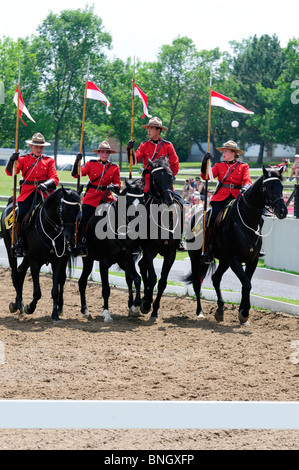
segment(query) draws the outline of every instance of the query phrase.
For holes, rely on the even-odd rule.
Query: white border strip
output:
[[[233,429],[299,429],[299,402],[244,402],[236,401],[232,402],[200,401],[85,401],[43,400],[0,400],[0,429],[58,428],[71,429],[78,428],[93,429]]]

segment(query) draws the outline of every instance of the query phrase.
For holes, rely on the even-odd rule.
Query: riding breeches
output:
[[[228,196],[227,198],[221,201],[212,201],[210,202],[211,210],[207,212],[207,217],[206,221],[208,226],[210,227],[214,227],[214,225],[216,218],[219,213],[227,204],[234,199],[232,196]]]
[[[24,201],[20,201],[18,202],[17,221],[21,223],[23,220],[26,214],[30,211],[35,199],[35,203],[38,204],[42,199],[39,193],[35,192],[32,192]]]

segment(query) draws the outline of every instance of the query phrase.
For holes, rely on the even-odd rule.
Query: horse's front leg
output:
[[[141,302],[141,313],[149,313],[153,299],[153,291],[157,281],[157,277],[155,271],[153,261],[154,257],[150,253],[144,254],[143,257],[139,264],[140,270],[144,285],[144,294],[143,298]]]
[[[129,300],[128,304],[129,308],[129,317],[140,317],[141,293],[141,278],[137,272],[135,268],[135,264],[133,264],[130,269],[126,272],[126,277],[127,283],[129,290]],[[135,299],[134,300],[133,289],[133,281],[136,291]]]
[[[54,323],[57,323],[61,321],[59,315],[61,306],[63,303],[63,288],[66,277],[65,272],[66,266],[63,260],[59,260],[52,263],[53,278],[51,296],[52,294],[53,308],[51,317]],[[63,285],[60,283],[63,282]],[[64,268],[64,273],[63,271]],[[60,303],[60,308],[59,306]]]
[[[221,259],[217,268],[215,272],[211,277],[214,288],[216,292],[217,298],[217,305],[218,307],[215,314],[215,319],[219,322],[223,321],[224,317],[224,302],[221,291],[220,286],[221,280],[223,276],[223,275],[227,270],[229,266],[228,262]]]
[[[16,313],[19,309],[19,320],[23,318],[24,312],[24,308],[22,296],[23,296],[23,286],[25,278],[29,265],[28,258],[25,257],[18,268],[17,263],[16,257],[10,260],[11,272],[12,281],[16,292],[15,302],[11,302],[9,305],[9,309],[11,313]]]
[[[30,265],[31,274],[33,282],[33,299],[30,304],[26,305],[24,309],[26,314],[33,314],[36,308],[36,306],[42,295],[41,292],[39,277],[40,270],[41,266],[39,263],[35,262]]]
[[[158,287],[157,294],[155,300],[153,304],[153,309],[151,315],[151,319],[157,319],[158,317],[158,311],[160,306],[160,302],[164,291],[167,285],[167,281],[170,270],[175,260],[176,256],[176,246],[168,255],[164,257],[163,265],[162,266],[161,275],[160,279],[158,283]]]
[[[92,259],[88,257],[83,257],[83,268],[82,273],[78,282],[81,304],[81,314],[82,312],[84,318],[88,319],[92,319],[88,309],[86,301],[86,293],[87,281],[90,274],[92,270],[93,264],[93,259]]]
[[[109,283],[109,269],[108,265],[104,262],[100,262],[100,272],[102,284],[102,296],[104,300],[104,303],[102,315],[104,319],[104,322],[112,322],[113,320],[110,314],[109,309],[110,286]]]
[[[244,324],[248,322],[250,307],[250,293],[252,285],[251,282],[252,273],[251,275],[252,267],[248,268],[246,273],[244,270],[240,262],[233,256],[230,266],[232,270],[236,275],[239,279],[242,285],[241,296],[241,301],[239,309],[239,319],[240,323]],[[250,278],[248,277],[247,273],[249,274]]]
[[[250,284],[248,284],[246,289],[242,287],[242,296],[240,305],[239,310],[239,319],[240,323],[247,323],[249,318],[250,304],[251,281],[253,275],[256,269],[258,262],[258,256],[256,256],[256,258],[252,261],[251,262],[246,264],[245,273],[244,273],[248,280],[249,280]]]
[[[201,252],[202,254],[201,248],[198,250],[190,250],[188,251],[190,259],[191,264],[192,282],[193,289],[196,296],[197,306],[196,311],[196,315],[198,319],[204,316],[202,311],[201,300],[201,290],[203,282],[209,266],[200,262]]]

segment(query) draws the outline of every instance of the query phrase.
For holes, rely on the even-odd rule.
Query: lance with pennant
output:
[[[206,167],[205,184],[205,193],[204,206],[203,227],[203,238],[202,249],[202,253],[204,253],[205,247],[205,242],[206,220],[207,204],[208,194],[208,186],[209,170],[210,162],[208,159]],[[209,152],[210,144],[210,138],[211,116],[211,103],[212,81],[212,66],[211,64],[210,73],[210,81],[209,100],[209,104],[208,125],[208,133],[207,148],[207,152]]]
[[[133,140],[134,122],[134,103],[135,83],[135,55],[134,58],[133,76],[132,85],[132,107],[131,126],[131,141]],[[132,166],[133,154],[132,156],[133,149],[130,149],[130,158],[129,177],[130,181],[132,178]]]
[[[82,155],[83,147],[84,130],[85,116],[86,109],[87,93],[89,75],[89,71],[90,59],[88,58],[87,76],[86,79],[84,95],[83,113],[81,130],[80,147],[80,152]],[[78,171],[77,186],[77,190],[78,192],[80,188],[81,168],[81,160],[79,160],[78,163]],[[78,217],[77,217],[75,229],[75,244],[77,247],[78,237]]]
[[[83,113],[81,131],[80,148],[80,152],[82,155],[83,147],[84,130],[85,116],[86,109],[87,93],[89,75],[89,70],[90,60],[88,57],[88,64],[86,81],[85,86],[84,98]],[[77,191],[79,190],[80,186],[81,166],[81,160],[79,160],[78,163],[78,172],[77,187]]]
[[[11,246],[13,248],[14,244],[15,232],[15,219],[16,201],[17,179],[17,160],[14,161],[13,170],[13,177],[14,181],[13,188],[13,203],[12,224]],[[15,153],[18,153],[18,142],[19,120],[19,105],[20,83],[20,64],[19,62],[19,67],[17,93],[17,105],[16,124],[15,145]]]

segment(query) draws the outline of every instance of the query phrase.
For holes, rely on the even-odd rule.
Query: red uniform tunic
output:
[[[32,153],[19,157],[17,161],[17,174],[21,172],[23,177],[24,181],[21,187],[21,192],[17,199],[18,203],[24,201],[32,192],[36,190],[36,186],[50,179],[53,179],[56,186],[57,186],[59,179],[57,173],[54,159],[50,157],[43,155],[40,157],[35,157]],[[48,196],[47,192],[44,192],[42,197],[47,198]],[[6,169],[6,173],[10,176],[12,175]],[[47,191],[51,194],[54,191]]]
[[[250,186],[252,183],[250,176],[248,164],[240,162],[241,163],[235,162],[231,163],[225,162],[221,162],[215,164],[212,169],[213,177],[218,178],[218,182],[222,181],[229,172],[231,174],[225,179],[224,186],[220,187],[216,194],[212,196],[211,201],[222,201],[231,195],[233,198],[237,198],[240,191],[241,187],[248,185]],[[201,174],[202,179],[206,180],[206,175],[202,173]],[[235,185],[240,187],[238,188],[234,188]],[[231,187],[226,187],[227,185],[231,185]],[[234,171],[230,171],[235,167]]]
[[[96,160],[91,160],[81,167],[81,176],[89,176],[89,186],[83,198],[82,203],[97,207],[104,198],[106,191],[106,187],[111,184],[117,185],[121,188],[120,170],[118,165],[109,161],[104,164],[100,159]],[[106,202],[113,201],[113,197],[110,191],[107,191]],[[75,178],[78,178],[78,175],[74,175]]]
[[[135,153],[136,159],[136,163],[143,161],[144,168],[146,168],[148,164],[149,159],[152,159],[156,152],[158,152],[154,159],[155,160],[160,157],[165,157],[167,156],[169,160],[169,164],[174,176],[178,173],[179,169],[179,159],[171,142],[160,139],[156,142],[151,141],[153,140],[148,140],[141,143],[139,147]],[[144,172],[145,187],[144,190],[145,194],[149,189],[149,172]]]

